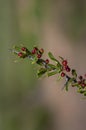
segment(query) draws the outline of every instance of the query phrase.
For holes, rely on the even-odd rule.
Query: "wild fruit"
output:
[[[37,58],[41,58],[41,54],[37,54]]]
[[[65,68],[67,72],[70,72],[70,68],[68,66]]]
[[[21,49],[22,51],[26,51],[26,47],[22,47]]]
[[[20,51],[18,54],[19,57],[22,57],[23,55],[22,51],[21,53]]]
[[[46,59],[45,63],[46,62],[47,65],[49,63],[49,59]]]
[[[67,60],[63,60],[62,63],[63,66],[67,66]]]
[[[65,73],[63,71],[61,74],[61,77],[64,77],[65,75]]]

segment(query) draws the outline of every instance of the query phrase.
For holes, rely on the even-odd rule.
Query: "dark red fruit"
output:
[[[21,53],[20,51],[18,54],[19,57],[22,57],[23,55],[22,51]]]
[[[82,80],[83,78],[83,76],[79,76],[79,79]]]
[[[67,66],[67,60],[63,60],[62,63],[63,66]]]
[[[67,72],[70,72],[70,68],[68,66],[65,68]]]
[[[32,54],[35,54],[37,50],[35,48],[32,50]]]
[[[61,74],[61,77],[64,77],[65,75],[65,73],[63,71]]]
[[[41,58],[41,54],[37,54],[37,58]]]
[[[49,59],[46,59],[45,63],[46,62],[47,65],[49,63]]]
[[[26,51],[26,47],[22,47],[21,49],[22,51]]]

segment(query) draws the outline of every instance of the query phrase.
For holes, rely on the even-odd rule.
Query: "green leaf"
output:
[[[13,48],[14,49],[18,51],[20,51],[20,47],[14,45]]]
[[[72,74],[74,77],[75,79],[77,76],[77,74],[75,69],[72,69]]]
[[[69,77],[66,82],[65,85],[66,91],[68,91],[68,89],[69,85],[73,85],[72,84],[73,79]]]
[[[47,71],[47,69],[45,68],[40,68],[37,73],[38,77],[40,77],[44,75]]]
[[[86,96],[86,90],[84,93],[84,96]]]
[[[77,83],[72,83],[72,86],[75,87],[79,87],[79,84]]]
[[[65,87],[66,91],[68,91],[69,83],[70,82],[66,82]]]
[[[55,58],[51,52],[48,53],[48,54],[51,60],[55,61],[57,64],[58,65],[52,67],[55,67],[57,69],[57,73],[60,73],[62,70],[62,66],[59,61]]]
[[[53,75],[57,74],[57,71],[51,71],[53,72],[48,72],[48,77],[52,76]]]
[[[61,64],[57,64],[56,68],[59,74],[62,70],[62,65]]]
[[[51,52],[48,53],[49,58],[57,63],[59,63],[59,61],[55,58]]]
[[[49,67],[54,70],[54,69],[58,68],[56,66],[52,64],[48,64]]]
[[[83,89],[79,89],[78,92],[82,94],[85,92]]]
[[[35,56],[34,55],[32,62],[32,64],[35,64],[37,62],[38,58]]]
[[[59,57],[63,62],[64,58],[63,57],[59,56]]]

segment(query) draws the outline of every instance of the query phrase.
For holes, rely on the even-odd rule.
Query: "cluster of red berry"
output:
[[[31,52],[32,55],[36,55],[39,60],[42,56],[44,52],[44,49],[43,48],[39,49],[36,47],[34,47]],[[18,56],[21,58],[24,58],[28,56],[27,54],[28,50],[26,47],[22,47],[21,49],[22,50],[18,52]],[[49,63],[49,59],[46,59],[45,62],[47,65]]]
[[[41,58],[43,53],[44,53],[44,49],[42,47],[40,50],[36,47],[34,47],[31,53],[34,55],[35,54],[36,54],[38,59]]]
[[[79,78],[78,84],[81,86],[83,87],[81,88],[85,88],[86,86],[86,73],[83,78],[83,76],[79,76],[78,78]]]
[[[25,58],[27,55],[27,48],[26,47],[22,47],[20,52],[18,52],[18,56],[21,58]]]
[[[63,60],[62,63],[62,70],[61,77],[64,77],[66,75],[64,71],[69,72],[70,72],[71,69],[70,68],[68,65],[68,64],[67,60]]]
[[[35,46],[31,52],[33,55],[37,55],[37,57],[39,60],[42,56],[44,52],[44,49],[43,48],[39,49],[36,47]],[[47,65],[49,63],[49,59],[47,59],[45,61]]]

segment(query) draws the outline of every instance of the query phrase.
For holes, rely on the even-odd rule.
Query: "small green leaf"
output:
[[[64,58],[63,57],[59,56],[59,57],[63,62]]]
[[[86,96],[86,90],[84,93],[84,96]]]
[[[59,63],[59,61],[55,58],[51,52],[48,53],[49,58],[57,63]]]
[[[16,46],[13,46],[13,50],[14,49],[18,51],[20,51],[20,47]]]
[[[35,64],[37,61],[38,60],[36,56],[34,56],[32,62],[32,64]]]
[[[54,70],[54,69],[58,68],[56,66],[52,64],[48,64],[49,67]]]
[[[85,92],[83,89],[79,89],[78,92],[82,94]]]
[[[68,91],[68,88],[71,84],[72,86],[72,83],[73,79],[69,77],[66,82],[65,85],[66,91]]]
[[[69,83],[70,82],[66,82],[65,87],[66,91],[68,91]]]
[[[45,68],[40,68],[37,73],[38,77],[40,77],[44,75],[47,71],[47,69]]]
[[[62,70],[62,65],[61,64],[57,64],[56,68],[59,74]]]
[[[52,76],[53,75],[57,74],[57,71],[51,71],[53,72],[48,72],[48,77]]]
[[[56,59],[55,58],[51,52],[48,53],[48,54],[51,60],[55,61],[57,64],[56,66],[52,66],[57,69],[57,70],[59,74],[62,70],[62,66],[58,60]]]
[[[79,84],[77,83],[72,83],[72,86],[75,87],[79,87]]]
[[[77,76],[77,74],[75,69],[72,69],[72,74],[74,77],[75,79]]]

